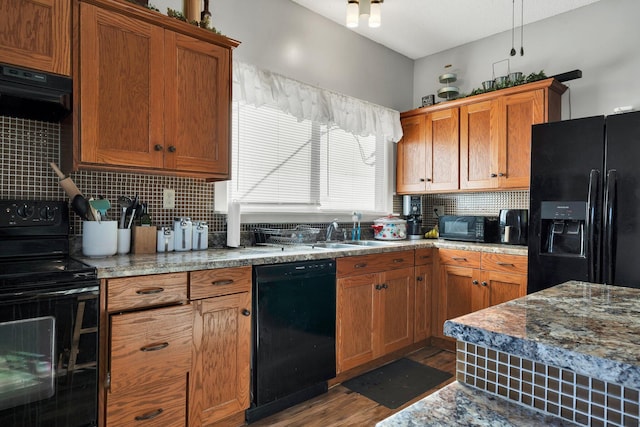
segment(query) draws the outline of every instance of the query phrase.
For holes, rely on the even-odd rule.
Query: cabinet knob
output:
[[[433,180],[431,178],[427,178],[427,182],[431,182]]]
[[[386,284],[382,284],[382,288],[385,289],[389,288],[388,287],[388,285]]]
[[[491,173],[490,177],[491,176],[493,178],[497,177],[498,175],[494,173]]]
[[[424,280],[422,276],[417,276],[416,279],[418,281],[422,281]]]
[[[503,177],[507,175],[506,174],[501,172],[499,173],[498,174],[499,177]]]
[[[420,178],[420,182],[425,182],[425,179],[424,178]]]
[[[176,152],[176,147],[172,145],[170,145],[168,149],[169,153],[170,151],[171,153]]]
[[[158,416],[163,413],[163,409],[161,408],[157,408],[159,409],[144,414],[139,416],[136,416],[134,419],[137,421],[143,421],[152,419]]]
[[[163,146],[160,144],[155,144],[154,149],[156,151],[161,151],[163,150]]]
[[[484,281],[482,282],[481,283],[482,286],[486,286],[489,284],[485,281]]]
[[[378,283],[375,287],[376,290],[381,290],[382,288],[383,287],[379,284]]]
[[[241,314],[245,316],[249,316],[251,314],[250,310],[249,310],[245,308],[241,312]]]
[[[473,280],[472,283],[474,285],[478,285],[479,284],[478,280]]]

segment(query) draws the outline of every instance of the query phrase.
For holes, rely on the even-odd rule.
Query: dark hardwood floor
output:
[[[310,426],[324,427],[335,426],[372,426],[396,412],[412,404],[455,380],[455,353],[450,352],[433,347],[425,347],[405,357],[452,374],[452,378],[417,397],[399,408],[390,409],[371,400],[340,385],[333,386],[327,393],[248,425],[252,427],[277,426],[283,427]]]

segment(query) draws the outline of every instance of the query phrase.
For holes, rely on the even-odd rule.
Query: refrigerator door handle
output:
[[[599,256],[599,252],[597,248],[596,235],[599,208],[598,203],[600,192],[600,170],[592,169],[589,176],[589,183],[587,207],[586,229],[587,235],[587,249],[586,254],[588,266],[588,280],[591,282],[600,282]]]
[[[613,284],[615,279],[615,273],[614,269],[615,265],[615,234],[617,195],[617,170],[611,168],[607,173],[605,200],[604,225],[604,232],[603,281],[607,284]]]

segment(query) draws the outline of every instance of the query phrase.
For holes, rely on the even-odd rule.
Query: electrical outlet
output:
[[[437,218],[444,215],[444,205],[434,205],[433,208],[432,214],[432,218]]]
[[[173,189],[163,189],[163,208],[166,209],[174,209],[175,207],[175,190]]]

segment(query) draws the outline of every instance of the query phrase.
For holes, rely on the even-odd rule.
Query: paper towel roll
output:
[[[233,201],[228,204],[227,221],[227,247],[240,247],[240,205],[238,201]]]

